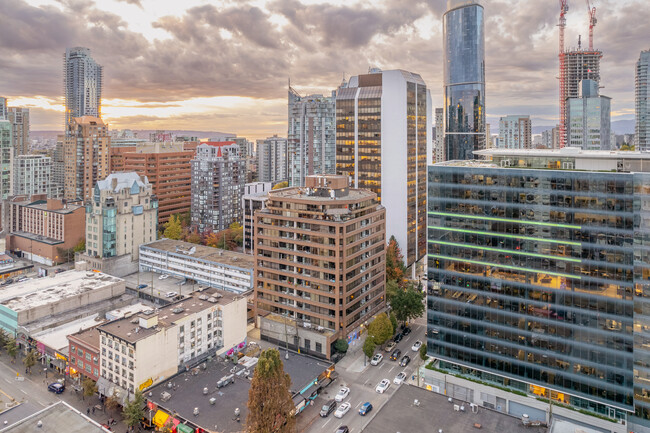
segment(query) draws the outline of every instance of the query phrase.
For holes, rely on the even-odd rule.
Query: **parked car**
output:
[[[15,281],[11,278],[7,278],[1,285],[3,286],[8,285],[13,283]]]
[[[163,274],[159,276],[159,280],[163,280],[169,278],[169,275],[167,274]]]
[[[389,342],[385,348],[385,351],[390,353],[396,346],[396,343],[392,341],[390,342]]]
[[[341,387],[339,391],[335,397],[335,401],[337,402],[341,402],[347,398],[350,392],[350,389],[347,387]]]
[[[395,343],[399,343],[403,338],[403,337],[402,333],[397,333],[399,334],[396,334],[393,340]]]
[[[388,379],[384,379],[375,387],[376,392],[380,393],[384,393],[390,386],[390,382]]]
[[[403,330],[401,332],[403,336],[405,336],[409,335],[412,331],[411,327],[405,326]]]
[[[332,412],[336,409],[336,401],[332,399],[325,403],[322,407],[320,412],[320,416],[322,417],[326,417]]]
[[[403,383],[406,378],[406,374],[405,372],[401,372],[394,378],[393,383],[397,385],[399,385],[402,383]]]
[[[143,289],[148,287],[148,285],[146,284],[139,284],[137,287],[137,289]]]
[[[383,355],[382,355],[378,353],[374,355],[371,361],[371,365],[376,366],[383,360]]]
[[[169,291],[171,292],[167,292],[166,295],[167,298],[172,298],[178,295],[178,293],[174,291]]]
[[[370,402],[366,402],[360,407],[359,412],[360,416],[364,416],[368,414],[372,409],[373,407],[371,403]]]
[[[406,355],[404,355],[402,359],[400,361],[399,365],[402,367],[404,367],[408,365],[411,359],[410,356]]]
[[[340,426],[336,431],[335,433],[349,433],[349,428],[346,426]]]
[[[53,392],[56,394],[60,394],[65,391],[65,387],[63,384],[56,382],[48,385],[48,391]]]
[[[395,349],[390,356],[390,360],[394,360],[393,361],[397,360],[400,356],[402,352],[398,349]]]
[[[350,410],[351,406],[350,402],[345,402],[340,405],[334,414],[335,418],[341,418]]]
[[[419,351],[419,350],[422,345],[422,341],[418,340],[413,344],[413,345],[411,349],[415,352]]]

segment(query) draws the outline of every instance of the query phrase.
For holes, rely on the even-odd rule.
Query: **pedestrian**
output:
[[[87,415],[91,414],[90,413],[90,408],[87,408]]]
[[[95,408],[93,405],[92,410],[93,415],[95,412]]]

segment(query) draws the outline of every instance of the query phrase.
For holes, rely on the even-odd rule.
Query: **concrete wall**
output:
[[[259,317],[259,326],[261,336],[267,337],[271,341],[276,340],[278,345],[284,347],[287,342],[290,348],[294,345],[294,350],[296,350],[294,337],[297,336],[299,340],[298,346],[301,350],[306,349],[305,344],[305,339],[311,340],[309,349],[313,354],[323,356],[329,359],[331,355],[330,350],[331,339],[327,334],[321,333],[315,330],[298,326],[292,321],[286,325],[282,322],[263,317]],[[316,343],[320,343],[322,348],[321,352],[316,352]],[[286,330],[286,338],[285,335],[285,328]]]
[[[178,371],[178,360],[177,356],[178,336],[178,327],[172,326],[167,328],[163,328],[155,334],[136,343],[135,360],[134,382],[136,389],[144,382],[151,378],[154,385],[163,381]]]
[[[223,340],[223,348],[217,352],[218,355],[225,353],[231,348],[247,339],[247,301],[245,297],[240,297],[228,304],[222,306]]]
[[[17,312],[18,316],[17,320],[19,325],[25,325],[43,318],[63,313],[84,307],[107,299],[119,297],[125,293],[125,282],[121,279],[120,281],[109,283],[104,287],[87,291],[75,296],[73,296],[43,305],[36,306],[29,309]]]
[[[96,270],[117,277],[123,277],[138,272],[138,261],[133,261],[131,254],[103,259],[98,257],[91,257],[85,254],[78,254],[75,260],[75,268],[82,270]],[[85,261],[85,264],[80,263]]]

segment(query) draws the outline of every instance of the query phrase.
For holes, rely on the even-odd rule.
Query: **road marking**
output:
[[[394,366],[393,366],[389,369],[389,373],[396,367]]]
[[[367,384],[370,380],[371,379],[367,379],[364,383],[364,386],[367,385]]]
[[[325,422],[321,428],[324,428],[332,419],[333,418],[328,418],[328,421]]]
[[[355,406],[355,410],[362,404],[361,401]]]
[[[5,382],[7,382],[9,384],[13,383],[12,382],[6,378],[3,378]]]

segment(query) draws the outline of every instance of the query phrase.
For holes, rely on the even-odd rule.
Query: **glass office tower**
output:
[[[449,0],[448,9],[443,18],[444,83],[445,135],[444,157],[446,161],[473,159],[473,152],[485,148],[486,129],[485,112],[485,73],[484,50],[484,9],[478,2]]]
[[[634,410],[637,416],[647,417],[650,400],[650,329],[649,274],[650,174],[632,171],[650,169],[650,156],[581,151],[582,156],[550,151],[482,151],[492,162],[467,161],[429,166],[428,195],[428,351],[444,369],[615,418],[624,418]]]

